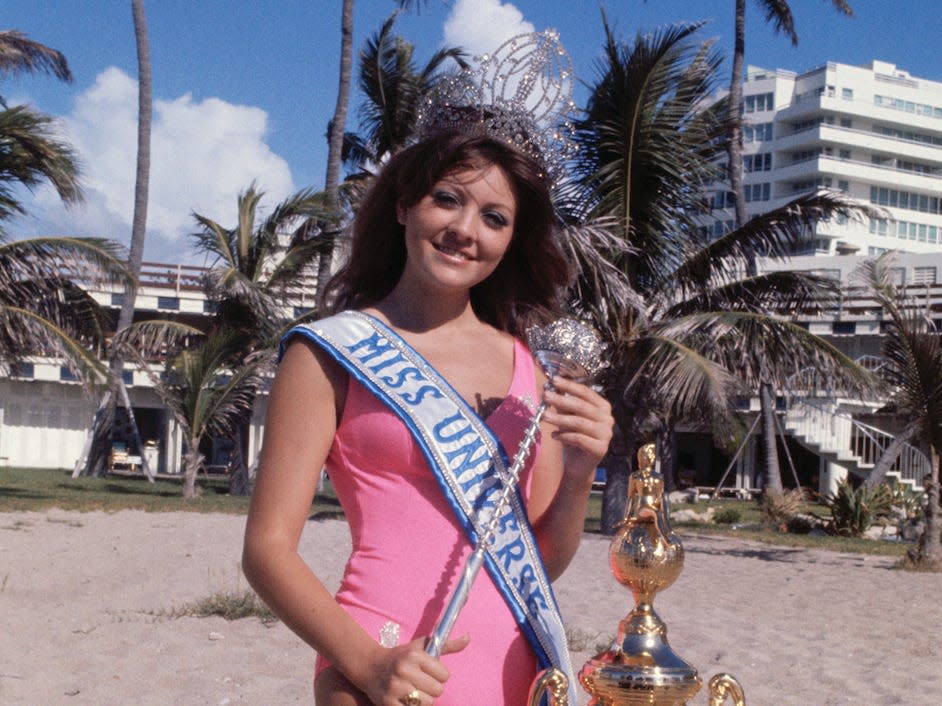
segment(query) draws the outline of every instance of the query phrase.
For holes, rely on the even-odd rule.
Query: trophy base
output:
[[[588,706],[682,706],[700,690],[701,680],[693,669],[667,669],[624,663],[625,656],[618,652],[609,652],[600,655],[586,663],[579,675],[579,680],[592,697]]]

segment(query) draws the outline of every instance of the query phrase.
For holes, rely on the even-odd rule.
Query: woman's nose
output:
[[[463,238],[474,238],[475,218],[473,209],[463,208],[455,212],[455,216],[452,220],[451,227],[455,234]]]

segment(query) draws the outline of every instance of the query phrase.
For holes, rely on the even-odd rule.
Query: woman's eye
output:
[[[489,212],[484,215],[485,220],[495,228],[503,228],[507,226],[509,222],[505,216],[497,212]]]
[[[455,195],[445,191],[437,191],[432,194],[433,199],[437,204],[444,205],[456,205],[459,203],[457,198]]]

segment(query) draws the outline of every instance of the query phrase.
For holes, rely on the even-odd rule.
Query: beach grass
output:
[[[142,477],[122,477],[116,476],[72,478],[67,470],[0,468],[0,512],[38,511],[54,507],[66,510],[115,512],[128,509],[156,512],[175,511],[246,514],[249,498],[229,495],[226,478],[201,478],[202,496],[195,499],[184,499],[179,479],[160,479],[151,484]],[[673,527],[681,536],[692,533],[730,536],[787,547],[824,549],[832,551],[904,557],[911,544],[826,535],[787,533],[763,527],[760,505],[753,500],[719,499],[684,506],[701,513],[711,506],[717,514],[727,511],[741,518],[734,524],[698,522],[673,522]],[[343,512],[328,482],[324,492],[318,494],[311,508],[310,519],[343,518]],[[594,534],[600,532],[601,492],[590,495],[585,531]],[[830,514],[824,505],[809,504],[808,511],[826,518]]]
[[[724,511],[733,511],[741,518],[735,524],[725,524],[693,521],[679,522],[672,519],[671,526],[680,537],[691,534],[729,536],[783,547],[818,549],[840,552],[898,557],[902,558],[913,545],[905,542],[885,541],[830,535],[788,533],[764,526],[760,505],[756,500],[718,499],[714,501],[701,500],[684,506],[702,514],[711,506],[717,516]],[[602,498],[601,493],[594,493],[590,496],[585,531],[596,533],[600,532],[600,522]],[[808,503],[805,511],[825,518],[830,516],[827,507],[819,503]]]
[[[200,498],[190,499],[182,498],[181,480],[161,478],[150,484],[145,478],[113,476],[72,478],[70,472],[63,470],[16,468],[0,468],[0,512],[37,511],[54,507],[66,510],[116,512],[121,510],[134,509],[153,512],[182,511],[215,513],[244,514],[248,511],[249,497],[228,495],[228,479],[208,477],[197,479],[202,491]],[[319,495],[312,506],[311,519],[319,519],[343,516],[339,504],[331,491]]]

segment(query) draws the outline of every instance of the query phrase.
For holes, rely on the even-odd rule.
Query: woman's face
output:
[[[498,266],[511,241],[514,230],[517,207],[512,185],[502,169],[493,164],[485,164],[480,167],[466,168],[446,174],[432,186],[431,191],[410,208],[397,207],[398,220],[404,226],[407,258],[402,278],[409,278],[430,292],[467,291],[488,277]]]

